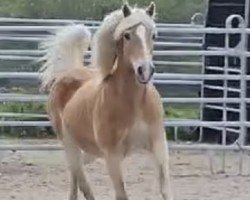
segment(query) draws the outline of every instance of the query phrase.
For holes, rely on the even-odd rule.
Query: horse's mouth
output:
[[[137,79],[139,83],[144,85],[149,83],[151,81],[152,77],[152,75],[151,75],[147,78],[139,76],[138,75]]]
[[[139,81],[141,85],[142,84],[145,85],[146,84],[150,81]]]

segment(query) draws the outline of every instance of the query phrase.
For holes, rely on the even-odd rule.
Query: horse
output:
[[[121,165],[124,158],[136,149],[144,149],[151,154],[156,165],[161,195],[164,200],[173,200],[170,188],[169,167],[169,158],[166,135],[163,123],[163,108],[160,96],[151,80],[155,69],[152,61],[153,51],[153,43],[155,36],[155,4],[151,3],[147,8],[132,8],[126,2],[121,9],[114,11],[106,17],[92,39],[90,31],[83,25],[74,25],[68,26],[59,31],[40,47],[46,52],[42,59],[43,65],[40,71],[41,75],[42,88],[48,91],[48,114],[54,130],[63,144],[65,151],[70,173],[70,185],[69,200],[78,200],[78,188],[87,200],[94,200],[94,195],[85,176],[82,160],[82,155],[89,155],[95,158],[104,158],[114,188],[116,200],[128,200],[122,175]],[[85,53],[91,44],[93,54],[91,62],[88,66],[83,64],[83,51]]]

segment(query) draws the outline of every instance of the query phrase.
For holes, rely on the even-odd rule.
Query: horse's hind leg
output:
[[[170,183],[169,166],[169,155],[168,151],[167,142],[165,135],[165,131],[163,130],[154,136],[156,136],[157,137],[153,138],[152,145],[152,151],[156,165],[158,174],[158,178],[160,187],[160,192],[164,200],[173,200],[173,198],[170,187]]]
[[[78,185],[80,187],[79,188],[82,192],[86,200],[94,200],[94,198],[91,190],[84,174],[82,168],[82,155],[81,151],[77,145],[75,143],[68,133],[64,132],[63,139],[63,143],[65,148],[67,163],[68,161],[71,177],[71,181],[69,200],[77,200]]]
[[[107,154],[106,152],[105,155],[106,165],[110,176],[114,187],[116,196],[116,200],[128,200],[125,190],[124,185],[123,179],[122,177],[121,162],[123,158],[124,157],[120,154],[116,152],[111,152],[110,150]]]

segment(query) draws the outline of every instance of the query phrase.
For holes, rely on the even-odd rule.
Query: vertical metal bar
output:
[[[226,77],[228,73],[229,64],[228,60],[229,58],[226,54],[224,57],[224,73],[225,77],[223,81],[223,89],[224,87],[223,94],[223,98],[226,99],[228,95],[228,89],[227,91],[228,86],[228,82],[226,78]],[[226,152],[224,149],[222,152],[222,172],[225,173],[226,165]],[[222,121],[225,122],[227,121],[227,103],[223,102],[223,106]],[[222,145],[225,146],[226,146],[226,134],[227,134],[226,130],[226,126],[224,126],[222,132]],[[227,32],[225,35],[225,50],[228,51],[230,47],[229,46],[229,35]],[[226,25],[226,29],[231,27],[229,26],[227,22]],[[230,22],[231,24],[231,21]]]
[[[214,156],[214,151],[212,150],[211,150],[207,151],[207,152],[209,159],[209,167],[211,174],[215,174],[215,172],[213,164],[213,162],[214,164],[213,159],[215,155]]]
[[[174,140],[177,142],[179,142],[178,133],[178,127],[176,125],[174,128]]]
[[[192,17],[191,20],[191,24],[195,24],[195,20],[198,16],[202,18],[203,21],[202,22],[204,27],[205,23],[205,19],[203,14],[199,13],[195,13]],[[199,127],[199,134],[198,143],[200,143],[203,139],[203,127]],[[202,56],[202,62],[203,64],[201,68],[201,74],[204,74],[205,72],[205,56]],[[204,85],[204,80],[203,80],[200,86],[200,97],[202,98],[204,97],[204,93],[203,89]],[[200,103],[200,111],[199,116],[200,114],[200,119],[201,121],[203,117],[203,113],[204,103]],[[205,34],[203,34],[203,44],[204,42],[205,37],[204,39]]]
[[[3,126],[1,126],[1,132],[0,133],[4,134],[5,127]],[[5,117],[1,117],[1,121],[4,121],[5,119]]]
[[[245,142],[246,132],[246,128],[243,124],[246,120],[246,105],[245,101],[246,93],[246,82],[245,78],[246,70],[246,58],[245,52],[247,51],[246,36],[247,38],[246,29],[246,23],[242,16],[238,15],[232,15],[227,18],[226,23],[226,28],[233,28],[232,25],[232,21],[236,18],[239,22],[239,28],[241,28],[241,39],[239,43],[236,48],[241,52],[240,58],[241,64],[241,69],[240,73],[241,77],[240,84],[240,120],[241,124],[240,127],[239,146],[243,146]],[[230,48],[229,43],[229,34],[226,34],[226,48],[227,52]],[[227,144],[226,143],[226,127],[224,127],[223,132],[223,145]],[[239,164],[239,168],[240,174],[242,171],[242,167],[243,163],[242,155],[240,157]],[[225,70],[228,74],[228,56],[225,56],[226,60],[225,61]],[[224,113],[224,106],[227,103],[223,103],[223,121],[227,119],[226,114],[226,110]],[[225,153],[223,150],[223,169],[225,169]],[[228,97],[227,96],[226,90],[224,92],[224,98]],[[247,0],[248,2],[249,4],[249,0]],[[226,89],[225,86],[224,89]],[[227,79],[226,82],[227,84]]]
[[[240,111],[241,109],[240,116],[240,120],[241,122],[245,122],[246,120],[246,103],[244,100],[245,97],[246,99],[247,88],[247,84],[244,76],[247,72],[246,65],[247,67],[247,58],[244,53],[242,53],[240,58],[241,60],[241,76],[242,74],[241,82],[240,87],[241,85],[241,104]],[[246,28],[248,27],[249,19],[249,12],[250,0],[245,0],[245,20],[244,26],[240,27],[242,28],[241,41],[242,39],[241,51],[244,52],[248,51],[248,42],[247,37],[248,39],[248,35],[246,32]],[[239,140],[239,144],[241,147],[245,145],[245,141],[247,132],[247,127],[243,125],[242,124],[240,128],[241,132]],[[243,151],[240,152],[239,163],[239,173],[242,174],[243,172]]]
[[[200,98],[204,98],[204,81],[206,80],[202,80],[200,87]],[[204,120],[203,119],[203,111],[205,103],[201,102],[203,103],[200,103],[200,121]],[[203,62],[201,69],[201,74],[205,74],[205,61],[206,57],[204,56],[202,56],[202,64]],[[200,143],[203,139],[203,128],[205,128],[200,126],[199,129],[199,137],[198,142]],[[205,42],[205,34],[203,34],[203,45]]]

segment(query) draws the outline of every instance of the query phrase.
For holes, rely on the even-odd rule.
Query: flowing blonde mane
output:
[[[144,9],[133,8],[131,13],[128,17],[124,17],[122,10],[117,10],[111,13],[104,18],[103,22],[98,30],[95,34],[93,41],[92,48],[93,55],[92,56],[92,64],[96,67],[100,67],[101,71],[103,77],[105,77],[111,73],[115,62],[116,56],[116,43],[121,37],[124,31],[140,23],[142,23],[149,28],[154,28],[154,22],[152,18],[148,15]]]

